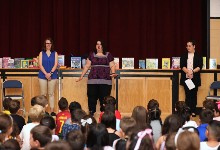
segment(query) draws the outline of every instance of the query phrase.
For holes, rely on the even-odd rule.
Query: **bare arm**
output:
[[[91,66],[91,61],[87,58],[86,64],[84,68],[81,76],[76,82],[80,81],[84,78],[83,77]]]
[[[42,52],[40,52],[39,55],[39,67],[42,72],[46,75],[47,73],[44,68],[42,64]]]
[[[114,60],[109,63],[109,64],[111,71],[112,74],[109,76],[114,77],[115,77],[119,74],[115,74],[115,65]]]
[[[52,72],[53,72],[57,69],[58,63],[58,55],[56,51],[55,56],[55,62],[53,67],[51,71]]]

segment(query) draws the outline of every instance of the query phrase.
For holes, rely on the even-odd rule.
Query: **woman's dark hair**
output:
[[[54,128],[56,127],[55,120],[51,117],[45,117],[41,119],[40,124],[40,125],[47,126],[49,129],[50,127],[50,130],[56,129]]]
[[[91,115],[87,115],[85,116],[80,120],[85,119],[83,120],[88,120],[90,117],[92,119],[92,123],[90,124],[86,123],[83,125],[82,123],[81,127],[81,130],[85,137],[85,141],[87,139],[88,133],[90,129],[91,129],[93,125],[97,124],[97,122],[95,118]]]
[[[190,41],[186,41],[188,42],[186,43],[191,42],[193,46],[195,46],[196,49],[196,41],[194,40],[188,40]]]
[[[148,113],[149,115],[149,124],[150,124],[152,120],[159,120],[162,127],[162,121],[160,115],[161,117],[161,110],[158,108],[152,108],[154,109],[149,109]]]
[[[177,132],[180,127],[181,129],[182,125],[181,120],[175,115],[169,115],[165,120],[163,125],[162,128],[162,135],[171,134],[169,133]]]
[[[146,125],[146,124],[148,121],[148,113],[146,109],[142,106],[136,106],[133,111],[132,114],[132,116],[135,120],[137,124],[139,124]]]
[[[186,121],[190,121],[190,120],[192,113],[189,107],[188,106],[184,106],[186,107],[183,107],[181,111],[178,111],[174,113],[174,114],[180,118],[182,125],[184,125]]]
[[[102,39],[98,39],[96,42],[95,47],[93,52],[96,54],[97,54],[97,51],[96,46],[98,41],[100,41],[103,48],[103,53],[105,56],[106,52],[106,47],[104,41]]]
[[[110,111],[105,111],[102,116],[101,119],[101,123],[103,123],[106,127],[107,128],[111,128],[115,130],[116,128],[116,119],[115,114]]]
[[[147,107],[148,111],[150,109],[156,108],[159,108],[159,104],[157,100],[153,99],[151,99],[148,103]]]
[[[127,139],[119,139],[116,144],[115,147],[116,150],[126,150],[126,147]]]
[[[110,145],[110,141],[108,132],[106,128],[102,123],[98,123],[93,126],[92,127],[89,132],[88,135],[86,145],[87,143],[87,148],[90,148],[92,150],[99,150],[103,149],[104,146],[108,146]]]
[[[11,139],[7,140],[7,141],[3,143],[2,148],[4,150],[20,150],[20,146],[17,140],[13,139]]]
[[[44,45],[42,49],[42,51],[46,52],[46,40],[49,40],[50,41],[52,46],[51,45],[51,50],[49,51],[54,52],[54,45],[53,40],[49,37],[47,37],[44,41]]]

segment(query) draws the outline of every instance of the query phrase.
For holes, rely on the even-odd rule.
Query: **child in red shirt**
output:
[[[56,122],[57,126],[55,134],[57,135],[62,132],[62,127],[66,120],[70,118],[71,116],[68,110],[68,100],[67,102],[66,98],[62,97],[58,103],[59,107],[59,109],[62,111],[56,115]]]

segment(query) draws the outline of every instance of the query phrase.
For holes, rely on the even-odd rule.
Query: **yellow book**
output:
[[[170,69],[170,58],[162,58],[162,69]]]
[[[29,60],[21,60],[21,68],[29,68]]]

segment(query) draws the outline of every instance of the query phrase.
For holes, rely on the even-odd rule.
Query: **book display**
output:
[[[118,57],[114,57],[115,69],[119,69],[119,58]]]
[[[57,68],[60,68],[62,66],[66,66],[64,65],[65,59],[65,55],[58,55],[58,64]]]
[[[122,69],[134,69],[134,58],[122,58]]]
[[[170,58],[162,58],[162,69],[170,69]]]
[[[21,60],[21,68],[29,68],[29,60]]]
[[[145,60],[139,60],[139,69],[145,69]]]
[[[209,59],[209,69],[217,69],[217,59]]]
[[[81,69],[81,57],[71,57],[71,68],[74,68]]]
[[[153,59],[148,58],[150,59],[148,59],[147,57],[146,62],[146,69],[158,69],[158,59],[157,58]]]
[[[14,68],[14,59],[8,59],[8,68]]]
[[[172,65],[171,69],[180,69],[180,57],[172,57]]]
[[[202,69],[206,69],[206,57],[203,57],[203,65]]]

